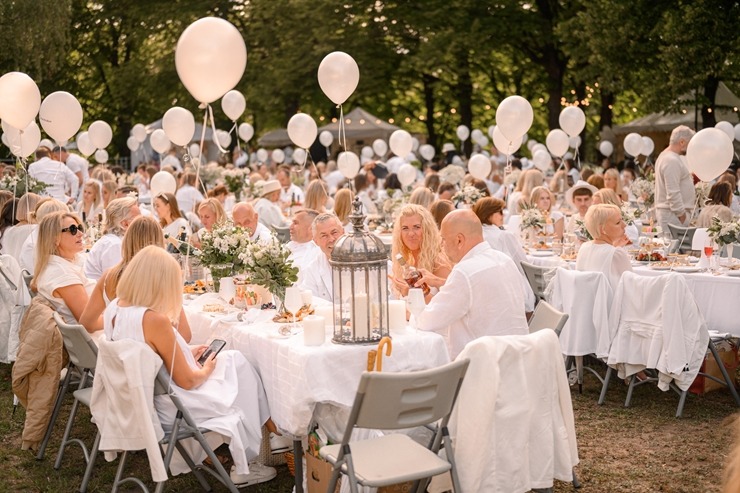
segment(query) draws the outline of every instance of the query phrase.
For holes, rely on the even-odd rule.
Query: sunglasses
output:
[[[67,232],[69,232],[72,236],[76,236],[78,232],[84,232],[84,226],[80,225],[73,224],[68,227],[61,230],[62,233]]]

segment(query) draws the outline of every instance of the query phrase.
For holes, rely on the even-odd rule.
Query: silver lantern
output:
[[[388,258],[386,247],[378,237],[364,230],[364,216],[359,198],[355,198],[352,213],[349,217],[354,229],[338,239],[332,251],[330,263],[332,267],[334,311],[333,342],[343,344],[371,344],[378,343],[382,337],[389,335],[387,262]]]

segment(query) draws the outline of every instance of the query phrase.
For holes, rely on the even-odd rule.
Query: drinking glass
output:
[[[408,308],[414,317],[414,327],[418,330],[418,318],[424,310],[426,304],[425,302],[423,290],[419,288],[410,288],[408,293],[407,300]]]
[[[292,327],[281,327],[280,330],[281,335],[290,335],[292,332],[292,328],[296,327],[296,314],[302,306],[301,290],[297,287],[290,287],[286,288],[284,304],[285,309],[291,312],[293,320]]]

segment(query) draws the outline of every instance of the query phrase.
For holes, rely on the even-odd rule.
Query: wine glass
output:
[[[414,317],[414,327],[418,330],[418,318],[424,310],[426,304],[424,296],[423,290],[419,288],[410,288],[407,296],[407,300],[408,308]]]
[[[705,242],[704,249],[704,255],[706,256],[709,266],[709,270],[714,271],[713,259],[713,255],[715,248],[715,243],[711,238],[707,238]]]
[[[293,319],[292,326],[287,328],[281,327],[280,331],[281,335],[287,335],[291,334],[291,329],[296,326],[296,314],[303,304],[300,289],[297,287],[287,287],[285,293],[284,306],[286,310],[290,311]]]

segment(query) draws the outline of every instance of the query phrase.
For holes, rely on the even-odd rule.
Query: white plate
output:
[[[669,265],[653,265],[649,267],[651,270],[662,271],[666,271],[671,270],[671,266]]]
[[[701,270],[702,269],[696,266],[678,266],[674,268],[675,273],[676,272],[683,273],[693,273],[700,272]]]
[[[726,275],[734,277],[740,277],[740,270],[728,270],[727,272],[726,270]]]
[[[554,256],[554,252],[551,250],[532,250],[534,251],[530,251],[530,255],[534,257],[549,257]]]

